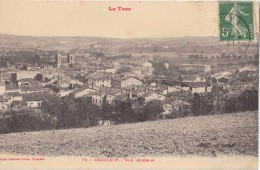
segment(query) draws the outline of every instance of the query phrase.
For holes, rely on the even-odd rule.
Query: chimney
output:
[[[74,84],[70,83],[72,84],[69,84],[69,89],[74,89]]]
[[[130,91],[129,95],[129,99],[132,99],[132,92]]]

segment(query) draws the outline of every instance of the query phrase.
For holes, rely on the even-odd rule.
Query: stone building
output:
[[[72,67],[75,61],[75,60],[74,56],[70,54],[64,55],[56,54],[55,57],[55,63],[54,67],[56,68],[67,67]]]

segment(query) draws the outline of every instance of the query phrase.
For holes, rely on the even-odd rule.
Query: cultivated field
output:
[[[193,117],[184,118],[169,120],[161,120],[152,122],[96,127],[84,129],[74,129],[36,132],[5,134],[0,135],[0,153],[26,154],[47,156],[68,155],[75,155],[111,157],[124,157],[147,156],[186,156],[190,155],[209,156],[232,155],[246,155],[257,156],[258,144],[258,112],[245,112],[222,115],[217,115]]]

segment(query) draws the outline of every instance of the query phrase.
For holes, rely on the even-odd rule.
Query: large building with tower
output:
[[[56,68],[67,67],[72,67],[75,61],[74,56],[70,54],[64,55],[56,54],[55,57],[55,63],[54,67]]]

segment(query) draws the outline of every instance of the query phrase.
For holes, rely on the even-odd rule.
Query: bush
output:
[[[45,130],[54,128],[55,124],[55,118],[46,113],[39,110],[27,108],[24,108],[19,110],[17,109],[10,110],[6,112],[7,118],[1,123],[4,123],[4,129],[1,129],[2,133],[22,132],[29,131],[34,131]]]
[[[163,103],[160,101],[154,100],[149,102],[144,106],[141,117],[141,120],[138,121],[156,120],[160,118],[161,114],[164,110],[162,106],[163,106]]]

